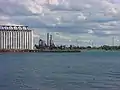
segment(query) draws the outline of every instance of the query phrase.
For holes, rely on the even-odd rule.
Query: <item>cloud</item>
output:
[[[110,40],[107,40],[109,36],[110,37],[115,36],[119,37],[120,32],[119,27],[120,29],[120,5],[119,0],[53,0],[49,2],[47,1],[49,0],[0,0],[0,24],[12,24],[23,25],[27,25],[31,28],[32,28],[41,35],[45,40],[45,36],[44,33],[49,32],[51,32],[53,34],[56,41],[64,42],[65,44],[65,41],[69,41],[71,38],[73,42],[74,41],[80,36],[86,35],[85,36],[86,38],[91,39],[96,39],[105,38],[107,38],[100,42],[102,43],[104,42],[108,42],[108,44],[110,44]],[[63,33],[65,34],[56,35],[58,34],[54,34],[54,32]],[[84,42],[84,37],[83,40]]]

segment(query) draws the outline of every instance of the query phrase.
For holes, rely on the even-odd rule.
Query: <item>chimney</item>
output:
[[[49,46],[49,33],[47,33],[47,46]]]
[[[52,44],[52,35],[50,35],[50,47]]]

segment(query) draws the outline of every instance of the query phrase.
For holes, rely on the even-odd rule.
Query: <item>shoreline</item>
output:
[[[59,53],[66,52],[66,53],[73,52],[81,52],[81,50],[0,50],[0,53],[35,53],[46,52],[50,52],[51,54],[51,52],[55,53]]]
[[[87,49],[73,50],[75,49],[71,50],[48,50],[50,49],[44,50],[35,49],[33,50],[8,50],[2,49],[1,51],[0,49],[0,53],[72,53],[85,52],[120,52],[120,50],[106,50],[98,49],[100,50],[96,49]]]

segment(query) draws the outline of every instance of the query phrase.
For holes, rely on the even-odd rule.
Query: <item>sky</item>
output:
[[[82,45],[80,46],[87,45],[92,45],[97,46],[106,44],[107,45],[112,45],[112,40],[114,36],[114,39],[115,45],[120,45],[120,0],[48,0],[0,0],[0,24],[3,25],[25,25],[29,26],[29,28],[34,30],[34,42],[38,44],[38,39],[41,38],[46,40],[46,33],[49,32],[53,35],[54,41],[58,45],[62,43],[63,44],[68,45],[72,44],[77,45]]]

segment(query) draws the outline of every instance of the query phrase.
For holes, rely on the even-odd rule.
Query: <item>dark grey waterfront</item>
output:
[[[81,53],[32,53],[6,54],[0,54],[0,90],[120,90],[120,52],[83,52]]]

